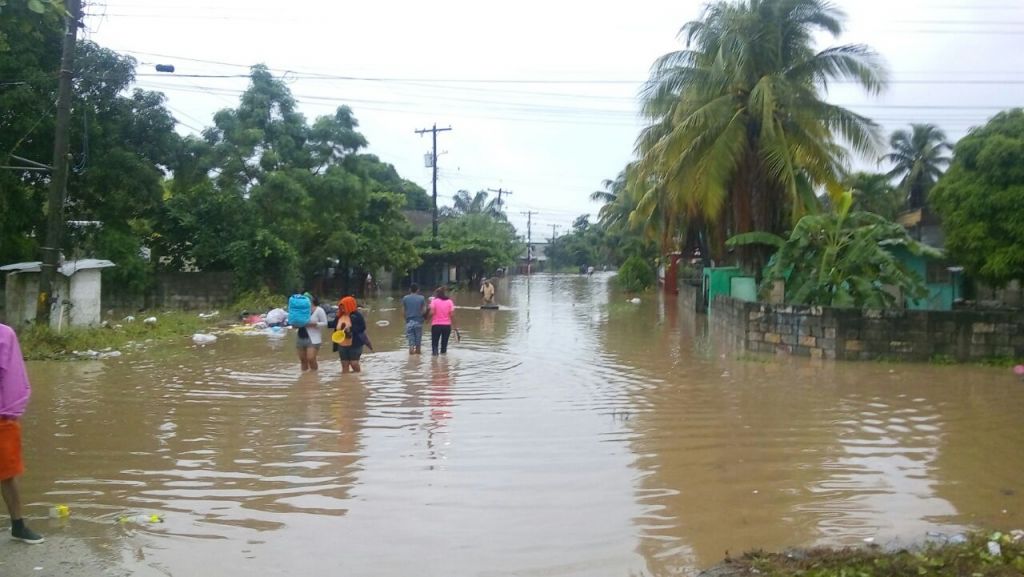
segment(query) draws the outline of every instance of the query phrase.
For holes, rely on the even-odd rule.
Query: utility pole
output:
[[[435,123],[430,129],[419,129],[415,131],[418,134],[424,134],[428,132],[432,133],[432,152],[431,156],[432,178],[433,214],[432,221],[432,239],[436,242],[438,234],[438,213],[437,190],[437,178],[438,174],[437,161],[438,157],[437,150],[437,132],[451,131],[452,127],[438,129]]]
[[[556,224],[551,224],[552,230],[552,243],[557,237],[557,229],[561,227],[560,226]]]
[[[42,248],[43,263],[41,269],[36,315],[36,323],[48,325],[50,320],[54,282],[58,266],[64,222],[64,206],[69,164],[68,154],[73,75],[76,43],[81,16],[81,0],[66,0],[65,35],[63,41],[54,139],[53,168],[48,199],[46,244]]]
[[[539,214],[535,211],[525,211],[520,213],[526,215],[528,218],[527,260],[527,275],[531,274],[533,250],[532,243],[532,214]]]
[[[486,190],[489,192],[497,193],[497,203],[499,210],[503,210],[503,206],[502,195],[511,195],[513,191],[503,190],[502,188],[496,189],[492,189],[490,188]]]

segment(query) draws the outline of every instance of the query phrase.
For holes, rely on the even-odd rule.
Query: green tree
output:
[[[471,195],[467,190],[460,190],[453,196],[453,205],[450,207],[444,207],[439,211],[445,216],[455,216],[473,214],[484,214],[502,220],[506,218],[502,208],[498,202],[497,198],[489,199],[489,192],[481,190]]]
[[[162,214],[164,167],[172,165],[181,141],[174,131],[175,122],[159,93],[130,89],[134,79],[135,61],[87,41],[79,43],[70,138],[72,154],[65,213],[68,221],[85,221],[93,224],[67,227],[62,247],[67,258],[94,257],[111,259],[119,266],[104,271],[106,293],[140,293],[147,285],[152,268],[140,254],[152,239],[153,222]],[[47,162],[52,154],[53,108],[59,54],[60,28],[51,14],[24,16],[15,9],[0,19],[0,27],[12,31],[5,36],[26,43],[16,54],[0,51],[0,76],[23,78],[9,87],[0,87],[0,150],[4,153],[1,164],[25,164],[18,157]],[[42,230],[42,212],[50,175],[41,171],[0,170],[0,261],[32,259]],[[52,57],[38,49],[42,46],[52,50]]]
[[[420,252],[424,260],[438,263],[445,262],[462,267],[471,276],[488,274],[498,268],[512,265],[524,249],[523,243],[517,238],[511,225],[490,215],[481,213],[469,213],[444,220],[439,226],[438,247],[434,247],[431,239],[426,236],[420,238],[417,242]]]
[[[821,32],[837,37],[843,30],[843,12],[823,0],[743,0],[708,4],[701,20],[687,23],[680,32],[687,48],[664,55],[656,62],[644,92],[643,110],[651,123],[637,141],[640,166],[636,179],[655,199],[667,227],[683,224],[684,218],[720,230],[712,236],[723,240],[726,235],[754,231],[780,233],[806,213],[818,210],[813,188],[820,185],[836,191],[848,159],[842,141],[864,156],[876,151],[880,140],[877,126],[867,118],[825,101],[824,92],[830,82],[851,81],[873,94],[883,89],[886,71],[875,53],[863,45],[843,45],[815,51],[815,34]],[[744,260],[757,268],[767,253],[758,251],[742,254]]]
[[[939,179],[950,162],[950,157],[945,154],[953,149],[946,139],[945,133],[933,124],[911,124],[911,131],[898,130],[893,133],[890,140],[891,152],[883,156],[882,160],[890,162],[894,165],[888,176],[892,178],[900,178],[899,187],[903,194],[907,206],[911,209],[921,208],[925,205],[928,193]]]
[[[252,68],[252,80],[237,107],[216,113],[213,127],[204,132],[204,140],[186,139],[178,156],[167,204],[167,220],[160,232],[169,252],[176,253],[179,262],[193,258],[199,267],[236,271],[240,289],[257,289],[262,285],[287,290],[297,280],[309,281],[336,261],[339,270],[374,271],[381,267],[404,270],[419,262],[402,210],[410,204],[421,208],[428,200],[423,189],[399,177],[394,167],[360,151],[367,145],[352,111],[345,105],[309,124],[298,111],[287,85],[262,66]],[[243,262],[247,243],[254,247],[247,262]]]
[[[901,247],[912,253],[938,257],[940,253],[913,240],[901,226],[873,213],[853,210],[853,194],[846,192],[838,196],[831,212],[803,216],[786,239],[769,233],[755,232],[736,236],[729,240],[730,245],[762,244],[778,249],[765,273],[762,291],[767,292],[775,280],[784,280],[786,302],[794,304],[862,308],[890,308],[898,305],[899,301],[892,288],[898,289],[900,295],[913,300],[928,296],[923,279],[899,260],[892,250]]]
[[[1018,108],[998,114],[985,125],[972,131],[957,144],[950,168],[932,191],[929,200],[941,216],[946,238],[946,248],[954,261],[963,265],[971,276],[999,287],[1012,280],[1024,280],[1024,110]]]
[[[639,256],[635,255],[630,257],[623,263],[616,276],[616,284],[625,291],[632,292],[643,292],[655,284],[655,273],[650,263],[646,260]]]
[[[849,176],[844,182],[845,187],[853,192],[853,205],[852,210],[872,212],[890,220],[894,220],[903,205],[904,195],[891,185],[888,175],[858,172]]]
[[[62,19],[56,14],[48,13],[40,15],[29,9],[24,0],[8,1],[0,17],[0,165],[26,166],[16,156],[43,163],[50,163],[52,152],[53,116],[61,47]],[[43,221],[42,209],[49,175],[39,170],[0,169],[0,263],[35,260]]]

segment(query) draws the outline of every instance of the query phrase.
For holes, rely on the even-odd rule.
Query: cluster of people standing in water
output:
[[[298,292],[289,298],[287,309],[275,309],[266,314],[266,324],[271,327],[291,326],[298,328],[295,344],[302,371],[319,369],[318,354],[323,342],[323,328],[333,328],[331,335],[332,348],[339,356],[343,373],[361,371],[360,359],[364,349],[375,350],[367,333],[367,324],[354,296],[345,296],[339,300],[336,321],[329,322],[327,313],[316,296]],[[452,332],[460,338],[455,322],[455,304],[444,287],[437,288],[429,300],[421,294],[418,286],[414,282],[402,300],[402,307],[406,323],[405,330],[410,355],[420,354],[424,325],[430,323],[431,350],[434,356],[446,354]]]

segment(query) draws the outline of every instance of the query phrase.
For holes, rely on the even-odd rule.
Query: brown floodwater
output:
[[[853,364],[753,357],[726,348],[704,329],[704,320],[653,294],[636,306],[608,287],[608,275],[517,277],[498,287],[502,311],[458,310],[462,339],[442,358],[407,356],[397,300],[375,300],[367,316],[378,352],[364,356],[364,374],[341,375],[336,359],[324,349],[319,373],[299,374],[291,339],[224,335],[213,346],[195,347],[188,339],[110,360],[30,363],[34,394],[24,425],[28,472],[23,481],[29,511],[55,551],[76,555],[78,575],[192,575],[526,576],[687,575],[749,548],[915,542],[930,532],[950,533],[973,527],[1024,527],[1024,385],[1006,369],[889,364]],[[2,565],[23,556],[46,550],[4,544]],[[68,504],[73,514],[66,520],[44,519],[52,504]],[[118,522],[131,514],[162,514],[164,523]],[[71,562],[50,559],[41,575]]]

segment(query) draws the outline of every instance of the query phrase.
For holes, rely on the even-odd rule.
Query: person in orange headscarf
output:
[[[343,373],[361,371],[360,359],[364,346],[367,346],[372,352],[373,348],[366,334],[366,321],[358,309],[357,301],[351,296],[345,296],[339,302],[339,308],[336,329],[333,339],[338,346],[338,351]]]

